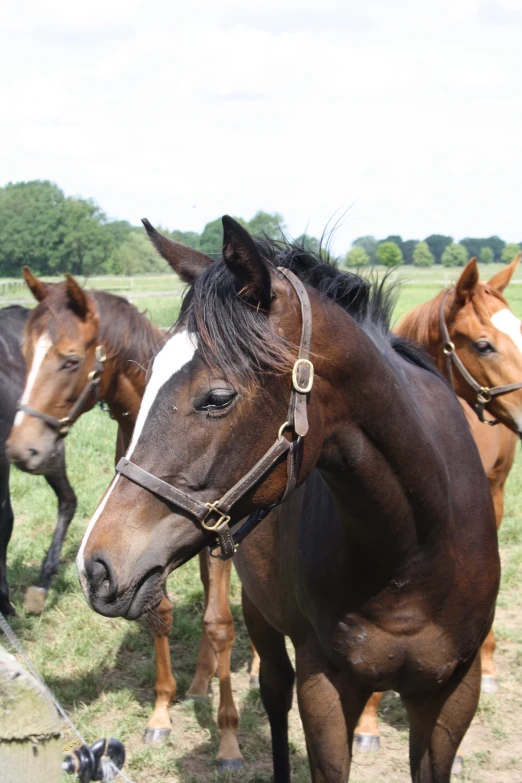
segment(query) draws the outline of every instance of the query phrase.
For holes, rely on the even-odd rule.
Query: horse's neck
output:
[[[447,498],[446,471],[435,441],[430,436],[420,411],[429,394],[423,386],[442,383],[435,377],[426,380],[425,372],[405,362],[401,370],[400,361],[385,347],[386,356],[366,332],[351,320],[342,330],[343,339],[338,342],[346,356],[338,355],[336,379],[330,386],[335,399],[330,400],[331,434],[326,440],[317,466],[330,489],[344,530],[349,540],[373,559],[400,562],[417,546],[418,540],[444,516],[442,508]],[[430,506],[420,513],[419,508],[425,501],[429,492]]]
[[[149,321],[145,316],[138,314],[141,329],[132,328],[135,324],[129,325],[132,341],[126,346],[124,357],[121,347],[111,341],[111,334],[108,328],[104,346],[108,356],[102,380],[102,395],[113,416],[118,422],[124,441],[129,443],[144,392],[148,365],[156,348],[161,344],[162,332]]]

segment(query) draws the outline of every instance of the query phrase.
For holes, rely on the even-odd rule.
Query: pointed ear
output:
[[[247,231],[231,217],[225,215],[222,219],[224,233],[223,240],[223,257],[230,271],[237,277],[240,282],[242,296],[261,306],[267,312],[270,308],[271,296],[271,284],[269,266],[259,252],[253,240]]]
[[[26,283],[36,300],[40,302],[44,300],[48,295],[50,290],[47,284],[35,277],[28,266],[23,266],[23,275]]]
[[[173,240],[167,238],[158,232],[150,223],[146,218],[141,220],[152,243],[161,256],[168,262],[171,267],[181,278],[185,283],[191,283],[201,275],[213,261],[210,257],[200,252]]]
[[[522,254],[521,252],[518,252],[514,260],[491,278],[488,282],[488,285],[495,290],[501,292],[506,288],[510,281],[519,264]]]
[[[477,259],[474,257],[467,263],[456,284],[456,297],[458,301],[465,302],[469,300],[479,282],[479,274],[477,264]]]
[[[74,312],[83,320],[85,320],[90,309],[88,295],[70,274],[66,273],[66,291],[71,306]]]

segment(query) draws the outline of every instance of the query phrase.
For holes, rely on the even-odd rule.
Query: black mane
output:
[[[226,376],[252,378],[259,371],[286,371],[293,365],[296,347],[290,345],[281,337],[267,330],[266,316],[237,295],[237,284],[222,259],[212,264],[190,288],[185,296],[180,316],[191,332],[199,335],[201,352],[205,361],[225,372]],[[407,340],[391,334],[390,323],[399,290],[397,284],[389,281],[386,275],[380,280],[368,278],[356,273],[340,269],[327,252],[321,249],[316,253],[294,243],[256,239],[256,244],[263,257],[274,267],[281,267],[291,270],[300,280],[340,306],[364,328],[379,335],[383,344],[390,347],[403,358],[438,375],[438,371],[421,348]]]

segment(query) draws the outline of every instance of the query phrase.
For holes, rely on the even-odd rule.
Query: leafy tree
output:
[[[129,276],[143,274],[165,273],[171,270],[168,264],[157,252],[144,232],[138,229],[134,229],[112,255],[110,271],[115,274],[120,274]]]
[[[184,232],[177,230],[170,232],[162,232],[169,236],[174,240],[186,245],[187,246],[200,251],[201,240],[201,236],[196,232],[190,231]]]
[[[494,252],[490,247],[486,246],[480,249],[478,258],[482,263],[487,264],[494,262]]]
[[[403,256],[403,260],[405,264],[411,264],[413,261],[413,254],[416,246],[418,242],[417,240],[407,240],[402,243],[401,249]]]
[[[467,263],[468,257],[468,252],[465,246],[461,244],[451,243],[445,249],[441,257],[441,261],[444,266],[463,266]]]
[[[129,235],[131,231],[136,230],[128,221],[122,220],[106,221],[105,226],[112,238],[114,247],[117,247],[121,245]]]
[[[475,238],[467,237],[461,240],[461,244],[466,247],[469,257],[479,257],[480,251],[483,247],[490,247],[494,253],[494,259],[497,263],[501,261],[501,253],[506,243],[497,236],[493,236],[488,238]]]
[[[63,238],[57,256],[50,265],[50,269],[53,273],[62,272],[70,272],[75,275],[87,276],[97,272],[104,271],[113,249],[113,239],[103,222],[105,218],[104,214],[93,202],[74,198],[66,198],[63,208]]]
[[[363,236],[356,239],[352,242],[352,247],[360,247],[364,249],[370,259],[371,264],[375,262],[377,248],[379,243],[372,235],[366,235],[368,236]]]
[[[434,257],[426,241],[418,242],[413,253],[413,265],[421,267],[427,267],[433,265],[434,261]]]
[[[400,249],[395,242],[389,241],[379,243],[376,253],[376,258],[377,262],[388,267],[392,267],[401,264],[402,260],[402,254]]]
[[[276,212],[272,213],[268,213],[260,210],[254,216],[251,220],[247,222],[246,226],[249,232],[255,237],[272,239],[277,240],[282,239],[286,229],[282,215]]]
[[[520,246],[516,243],[509,243],[504,246],[501,255],[501,259],[503,263],[510,263],[515,257],[520,250]]]
[[[364,249],[356,246],[351,249],[347,254],[345,258],[345,266],[352,267],[357,267],[365,265],[369,263],[370,261],[369,257]]]
[[[10,183],[0,190],[0,274],[6,276],[18,276],[24,263],[29,265],[36,274],[47,274],[54,268],[59,246],[63,236],[63,209],[65,198],[61,189],[50,181],[37,181]]]
[[[427,243],[436,263],[441,263],[441,258],[444,251],[447,246],[453,243],[453,238],[449,236],[436,234],[428,236],[424,241]]]

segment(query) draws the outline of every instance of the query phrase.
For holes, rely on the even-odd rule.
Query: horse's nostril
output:
[[[85,570],[92,592],[96,593],[97,597],[101,598],[105,600],[109,600],[115,596],[116,592],[116,580],[111,568],[102,558],[97,558],[96,560],[92,560],[85,565]]]
[[[33,448],[28,448],[29,457],[34,457],[38,456],[38,450]]]

